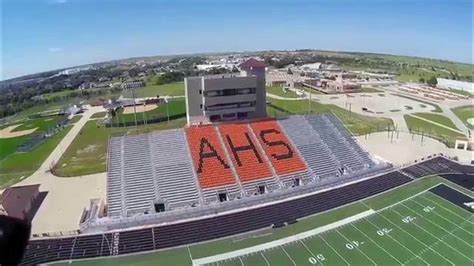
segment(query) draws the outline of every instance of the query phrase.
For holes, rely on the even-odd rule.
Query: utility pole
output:
[[[138,132],[137,116],[136,111],[136,106],[135,97],[134,88],[131,88],[133,101],[134,113],[134,117],[135,121],[136,131]]]
[[[167,117],[167,123],[169,123],[169,109],[168,105],[169,103],[168,98],[165,98],[166,107]]]

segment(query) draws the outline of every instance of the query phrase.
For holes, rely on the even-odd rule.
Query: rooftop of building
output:
[[[251,58],[247,60],[240,64],[239,65],[240,68],[264,68],[268,66],[262,61],[260,61],[254,58]]]
[[[25,206],[29,204],[33,196],[39,189],[39,183],[34,185],[19,186],[6,188],[4,192],[0,196],[0,204],[4,206],[7,211],[9,216],[17,217],[19,218],[23,216],[22,212],[25,208]]]

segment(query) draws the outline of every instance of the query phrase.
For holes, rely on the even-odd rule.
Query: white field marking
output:
[[[245,265],[240,256],[239,259],[241,263],[242,266],[244,266]]]
[[[267,265],[268,266],[270,266],[270,264],[262,252],[259,252],[261,256],[262,256],[265,261]]]
[[[434,246],[440,243],[442,243],[438,240],[428,246],[430,247]],[[419,254],[415,256],[417,256],[421,255],[429,249],[427,248],[424,249],[418,253]],[[403,264],[405,264],[413,260],[414,258],[415,257],[411,258],[404,262]],[[443,236],[442,235],[441,239],[447,238],[446,237],[450,234],[447,234]],[[462,225],[466,222],[468,221],[466,219],[465,221],[460,224]],[[459,229],[456,228],[451,231],[452,232],[453,232]]]
[[[282,245],[281,248],[289,259],[290,259],[294,266],[298,265],[293,261],[293,259],[291,257],[284,248]]]
[[[439,183],[437,184],[427,188],[424,190],[419,192],[393,204],[387,206],[378,210],[377,211],[377,212],[381,212],[384,210],[391,208],[391,207],[401,203],[403,202],[419,196],[423,194],[433,188],[439,185]],[[372,209],[372,208],[362,201],[360,202],[365,206],[370,209]]]
[[[187,245],[187,249],[190,260],[192,261],[192,256],[190,250],[189,245]]]
[[[464,220],[465,218],[458,214],[436,202],[433,200],[432,200],[427,196],[423,195],[422,198],[427,200],[428,201],[429,201],[443,209],[460,218]],[[464,209],[455,204],[451,204],[464,211],[465,211]],[[435,196],[440,198],[444,200],[446,199],[440,197],[436,195]],[[470,223],[472,223],[471,221]]]
[[[430,213],[432,213],[438,217],[439,217],[451,224],[455,226],[455,227],[459,227],[459,229],[463,230],[466,233],[472,237],[473,236],[474,236],[472,233],[466,230],[450,220],[445,218],[439,214],[435,211],[431,211]],[[446,231],[444,228],[444,227],[439,226],[438,224],[429,220],[429,221]],[[413,201],[413,202],[421,207],[425,207],[423,205],[415,201]],[[406,207],[414,211],[414,212],[418,212],[417,211],[412,209],[407,206]],[[457,237],[456,235],[455,237]]]
[[[377,263],[376,263],[368,256],[359,248],[361,247],[357,247],[356,251],[357,250],[358,251],[369,260],[375,265],[377,265]],[[346,237],[336,228],[335,231],[340,235],[349,243],[352,241]]]
[[[216,261],[220,261],[228,259],[242,256],[248,254],[273,248],[280,246],[306,238],[316,235],[323,232],[328,231],[341,226],[355,221],[371,215],[377,212],[370,209],[360,213],[343,219],[320,227],[284,238],[269,242],[246,248],[229,252],[207,257],[193,260],[193,265],[198,265],[209,264]]]
[[[438,252],[431,248],[431,249],[441,257],[451,264],[454,265],[455,265],[454,263],[442,255]],[[414,222],[410,224],[412,224],[421,229],[425,232],[426,232],[432,236],[439,240],[440,239],[434,236],[430,233],[425,230]],[[394,210],[390,209],[390,210],[398,215],[403,218],[404,216]],[[424,244],[424,245],[428,247],[425,243],[419,240],[416,237],[412,236],[420,242]],[[411,234],[407,232],[407,233],[411,235]]]
[[[299,241],[304,247],[312,256],[312,257],[317,258],[313,253],[302,240],[299,240]],[[318,259],[317,262],[322,265],[323,265],[321,261]]]
[[[465,218],[449,210],[449,209],[442,206],[434,201],[431,200],[426,197],[423,197],[421,198],[432,203],[441,209],[442,209],[449,212],[455,216],[456,216],[464,221],[470,222],[469,223],[470,225],[474,224],[469,220],[465,220]],[[441,215],[436,211],[437,212],[432,212],[434,213],[445,220],[457,226],[456,222],[453,221],[444,217]],[[468,232],[468,234],[473,235],[471,232],[467,231],[463,228],[460,229],[462,229],[466,232]],[[416,202],[416,203],[420,205],[420,204]]]
[[[388,252],[375,241],[374,241],[366,234],[361,230],[357,228],[354,224],[352,224],[350,225],[362,234],[370,241],[373,243],[387,254],[395,260],[400,264],[402,263],[396,258]]]
[[[425,218],[421,215],[421,219],[425,220],[438,227],[447,233],[446,235],[452,235],[459,239],[462,242],[466,244],[470,247],[472,247],[472,246],[463,240],[452,234],[452,232],[445,230],[447,229],[442,228],[433,222],[432,222]],[[452,249],[472,262],[471,258],[469,258],[447,243],[445,242],[442,243],[444,244]],[[431,233],[415,223],[412,224],[414,224],[430,235],[439,240],[441,240],[441,239]],[[408,209],[417,215],[420,216],[420,214],[417,212],[411,209],[404,204],[402,204],[402,206]],[[397,212],[397,213],[399,212],[395,211],[393,212]]]
[[[388,219],[382,214],[381,213],[378,215],[384,219],[405,233],[410,236],[417,241],[427,248],[429,249],[440,256],[440,257],[444,258],[443,256],[426,244],[402,228],[396,224],[392,222]],[[453,263],[448,260],[445,260],[451,263]]]
[[[399,245],[404,248],[408,251],[414,256],[418,258],[423,261],[426,265],[429,265],[429,263],[427,262],[422,258],[416,254],[410,249],[406,247],[406,246],[401,243],[396,239],[389,234],[386,236],[388,236]],[[364,218],[364,219],[377,229],[379,228],[378,226],[373,223],[373,222],[366,218]]]
[[[342,256],[337,252],[337,250],[332,247],[322,236],[323,235],[318,235],[318,237],[320,237],[327,246],[334,251],[337,255],[338,256],[348,265],[350,265],[350,263]]]

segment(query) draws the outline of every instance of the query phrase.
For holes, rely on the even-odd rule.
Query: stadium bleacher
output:
[[[190,206],[199,204],[200,200],[199,190],[192,165],[184,131],[181,129],[177,130],[162,131],[151,134],[150,142],[152,151],[151,155],[154,168],[154,175],[159,197],[165,201],[171,209],[175,207]]]
[[[200,185],[204,189],[217,187],[236,183],[236,180],[233,174],[230,163],[225,156],[225,151],[221,141],[216,131],[216,127],[211,126],[205,127],[191,127],[186,129],[187,138],[189,147],[193,160],[196,173],[197,173]]]
[[[345,205],[350,203],[382,192],[401,185],[413,180],[397,170],[387,174],[331,190],[288,201],[210,218],[203,219],[142,229],[94,235],[81,235],[73,237],[33,240],[28,245],[22,264],[26,265],[73,259],[85,258],[93,256],[101,256],[118,255],[171,247],[219,238],[264,228],[290,221]],[[113,252],[116,246],[118,251]]]
[[[292,145],[278,124],[275,120],[267,120],[250,123],[250,126],[254,132],[258,139],[277,174],[280,175],[304,171],[306,170],[306,165],[300,157],[297,150]]]
[[[247,124],[245,122],[240,124],[226,124],[218,126],[219,131],[220,131],[227,149],[227,151],[237,172],[239,178],[241,182],[247,182],[264,179],[268,179],[272,174],[266,158],[260,148],[257,141],[253,136]]]

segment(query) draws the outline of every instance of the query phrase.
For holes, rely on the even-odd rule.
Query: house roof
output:
[[[30,201],[31,203],[32,197],[38,192],[40,184],[31,185],[12,187],[7,188],[0,196],[0,204],[4,207],[7,212],[9,216],[11,216],[19,218],[23,218],[23,212]]]
[[[239,65],[240,68],[263,68],[268,66],[262,61],[256,60],[255,58],[251,58],[247,60]]]

